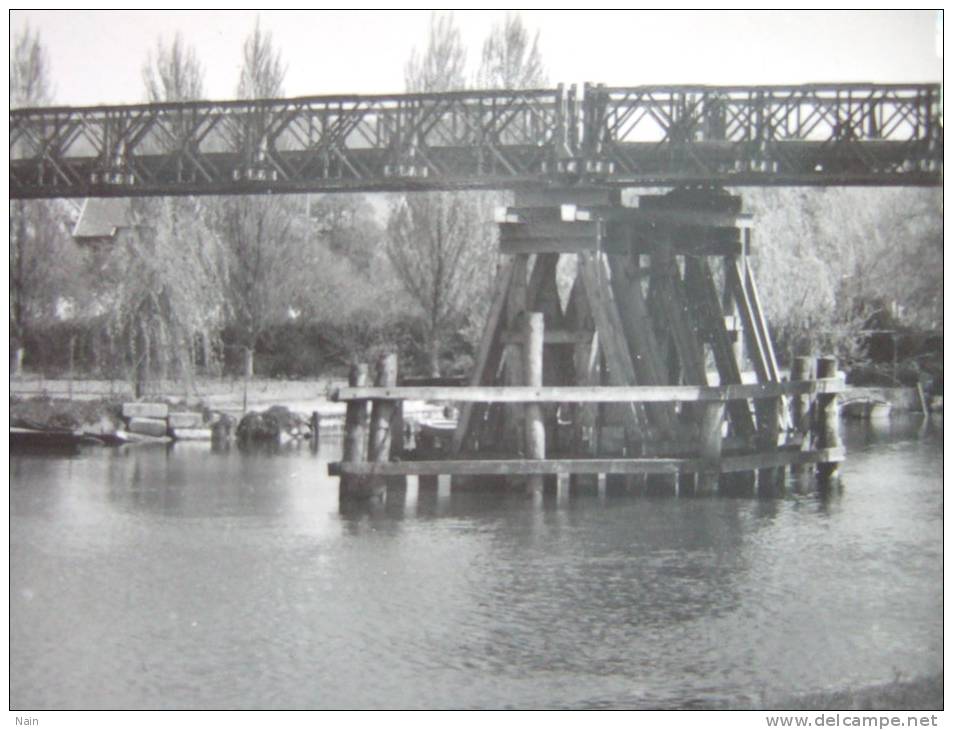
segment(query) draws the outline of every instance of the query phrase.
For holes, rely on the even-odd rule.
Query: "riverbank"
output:
[[[756,709],[767,710],[800,711],[928,711],[943,709],[943,673],[936,675],[907,680],[896,680],[889,683],[860,688],[849,688],[837,691],[788,697],[778,700],[767,698]]]
[[[174,381],[154,383],[142,400],[169,404],[171,411],[197,411],[226,414],[238,421],[246,412],[267,410],[270,406],[281,405],[293,412],[308,415],[317,411],[323,428],[334,431],[342,427],[347,404],[332,401],[329,396],[335,388],[346,385],[346,381],[329,379],[301,381],[254,379],[247,382],[224,380],[194,381],[189,389]],[[130,384],[117,381],[87,380],[66,381],[25,377],[10,380],[10,418],[30,421],[39,425],[99,432],[107,421],[118,422],[122,403],[136,400]],[[440,406],[409,400],[405,405],[404,418],[435,416],[441,412]]]

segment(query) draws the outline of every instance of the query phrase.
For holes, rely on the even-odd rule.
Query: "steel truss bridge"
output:
[[[376,96],[347,96],[115,106],[18,109],[10,111],[10,198],[29,198],[467,189],[520,189],[570,185],[586,187],[825,185],[933,186],[941,184],[943,151],[942,96],[939,84],[830,84],[795,86],[649,86],[617,88],[586,84],[583,89],[503,90]]]

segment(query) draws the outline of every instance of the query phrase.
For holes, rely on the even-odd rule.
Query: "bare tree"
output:
[[[10,64],[10,104],[12,108],[48,105],[52,97],[50,82],[50,67],[47,52],[41,41],[38,31],[32,31],[28,25],[12,44]]]
[[[287,68],[281,57],[280,51],[274,47],[271,32],[261,30],[260,18],[256,18],[256,23],[253,31],[243,42],[243,60],[240,78],[237,89],[238,99],[249,99],[276,98],[282,95],[284,79]]]
[[[538,45],[539,31],[531,38],[519,15],[508,13],[503,23],[495,25],[483,45],[481,63],[477,73],[476,84],[479,88],[491,89],[495,88],[520,89],[540,88],[546,85],[547,79]]]
[[[430,193],[406,195],[396,200],[389,215],[386,251],[396,273],[408,294],[420,307],[426,326],[426,349],[432,375],[439,375],[441,350],[448,335],[464,325],[479,299],[495,257],[492,233],[481,213],[480,195],[471,193]],[[466,84],[466,53],[452,15],[432,15],[427,48],[420,55],[415,49],[405,70],[406,88],[412,92],[440,92],[463,89]]]
[[[466,53],[459,30],[450,14],[443,15],[434,13],[431,17],[427,49],[420,55],[415,47],[405,68],[405,85],[408,92],[428,93],[461,90],[466,87]]]
[[[204,72],[193,47],[186,45],[180,33],[176,32],[171,45],[166,45],[160,37],[155,48],[149,55],[142,72],[148,101],[153,103],[169,101],[182,101],[197,100],[203,98],[203,82]]]

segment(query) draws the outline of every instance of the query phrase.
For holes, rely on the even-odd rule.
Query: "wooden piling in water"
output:
[[[810,414],[811,398],[810,394],[792,396],[791,410],[792,424],[795,431],[802,440],[802,451],[810,448]],[[792,364],[791,377],[792,382],[813,380],[815,376],[814,357],[795,357]],[[791,466],[791,474],[796,477],[806,475],[812,467],[805,464],[795,464]]]
[[[317,411],[313,411],[310,418],[311,436],[310,446],[312,450],[316,452],[318,450],[320,443],[320,413]]]
[[[598,474],[585,474],[571,473],[569,476],[569,495],[573,497],[584,496],[594,496],[598,494]]]
[[[372,462],[385,463],[390,462],[393,436],[392,432],[396,402],[389,400],[373,400],[372,405],[370,424],[368,460]],[[397,354],[391,353],[382,356],[378,362],[375,385],[379,387],[397,387],[398,367]],[[385,483],[383,479],[375,479],[369,486],[372,493],[377,495],[383,490]],[[403,486],[404,479],[396,479],[387,483],[393,483],[395,487]]]
[[[701,457],[708,463],[708,468],[696,475],[696,496],[702,496],[711,495],[717,491],[719,479],[719,465],[722,449],[722,426],[725,410],[725,402],[714,401],[703,404],[700,433]]]
[[[840,432],[838,395],[834,393],[821,393],[816,398],[815,443],[817,448],[837,448],[842,446]],[[838,462],[820,462],[817,467],[817,475],[822,486],[830,486],[838,477]],[[817,359],[817,378],[835,378],[837,374],[837,359],[832,357],[822,357]]]
[[[344,462],[362,462],[366,460],[367,448],[367,439],[368,413],[366,400],[348,401],[345,419],[345,435],[342,454]],[[364,478],[359,475],[343,474],[340,479],[339,496],[343,499],[351,499],[365,496],[363,487]],[[359,362],[351,367],[348,383],[352,387],[362,387],[368,384],[368,364]]]
[[[542,312],[528,312],[524,321],[524,371],[527,385],[541,387],[543,383],[544,316]],[[542,407],[537,403],[525,403],[524,416],[525,451],[527,459],[545,459],[546,439]],[[529,494],[542,491],[543,480],[541,475],[531,475],[526,483]]]

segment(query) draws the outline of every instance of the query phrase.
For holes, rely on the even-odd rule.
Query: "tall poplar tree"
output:
[[[63,201],[17,200],[10,202],[9,277],[11,373],[17,376],[22,370],[27,341],[31,338],[38,323],[54,319],[79,282],[81,267],[80,255],[68,238],[71,211]],[[10,52],[10,108],[22,108],[49,105],[52,101],[49,57],[38,33],[27,27],[13,39]],[[23,140],[17,144],[29,144]]]
[[[225,198],[217,208],[216,225],[227,251],[227,298],[230,322],[239,339],[244,355],[245,376],[250,377],[255,374],[254,355],[259,337],[267,326],[287,316],[296,298],[296,292],[306,284],[307,256],[306,246],[310,240],[303,230],[307,222],[307,202],[303,196],[254,195]],[[286,66],[273,42],[272,35],[257,23],[243,43],[241,72],[236,91],[240,99],[278,98],[282,96]],[[234,146],[247,152],[246,164],[267,165],[262,146],[266,118],[250,112],[238,137],[232,140]]]
[[[421,310],[425,326],[425,348],[431,374],[439,376],[441,355],[448,336],[462,327],[473,310],[487,279],[487,267],[492,267],[496,255],[491,219],[484,217],[479,195],[472,193],[438,192],[408,194],[398,199],[390,210],[386,250],[394,269],[408,294]],[[466,85],[466,52],[452,16],[434,14],[432,18],[427,48],[421,53],[414,51],[405,69],[405,83],[407,92],[443,92],[463,89]]]

